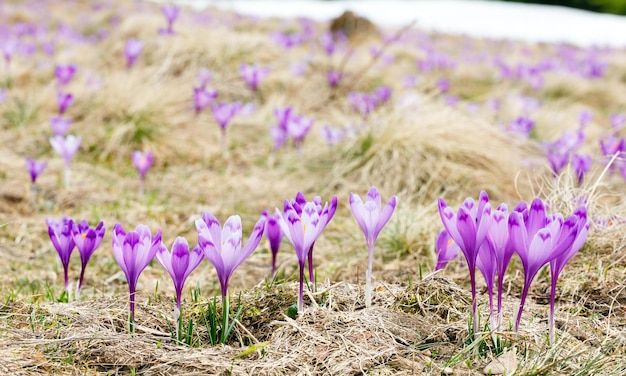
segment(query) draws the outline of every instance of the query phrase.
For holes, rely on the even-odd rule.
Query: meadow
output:
[[[0,256],[0,373],[16,375],[60,374],[103,375],[285,374],[390,375],[492,374],[541,375],[622,375],[626,373],[626,158],[626,49],[482,39],[426,32],[417,23],[394,29],[380,29],[357,17],[322,24],[306,19],[262,19],[209,8],[203,11],[139,1],[24,0],[0,3]],[[531,285],[518,331],[513,329],[524,282],[524,262],[514,254],[503,280],[503,324],[490,331],[488,290],[481,274],[477,273],[478,330],[472,327],[472,295],[466,259],[461,254],[438,271],[437,235],[443,227],[439,198],[456,211],[469,196],[475,200],[485,190],[493,207],[543,199],[547,211],[568,217],[583,205],[589,222],[587,241],[563,268],[556,292],[556,341],[549,340],[550,269],[542,267]],[[298,193],[330,203],[336,195],[336,211],[314,244],[314,288],[306,280],[302,310],[298,311],[299,260],[289,239],[283,237],[272,276],[272,254],[266,233],[255,250],[233,273],[228,286],[232,331],[224,344],[212,344],[211,327],[219,326],[221,284],[213,264],[205,258],[187,278],[182,294],[180,334],[174,316],[176,292],[169,274],[154,258],[137,279],[133,325],[129,326],[129,289],[126,276],[114,255],[116,223],[129,232],[141,224],[160,235],[167,250],[181,236],[194,248],[199,241],[198,222],[207,211],[223,224],[231,215],[240,215],[244,245],[264,212],[281,214]],[[82,266],[76,249],[68,263],[68,287],[64,283],[64,267],[50,237],[47,222],[65,217],[106,227],[104,238],[88,262],[79,296],[75,293]],[[364,199],[372,185],[379,190],[383,205],[394,195],[398,203],[374,245],[371,307],[365,297],[368,244],[349,204],[352,192]],[[33,180],[26,165],[27,158],[47,163]],[[74,136],[75,154],[61,149]]]

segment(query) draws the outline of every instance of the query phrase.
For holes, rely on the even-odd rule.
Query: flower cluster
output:
[[[507,205],[502,204],[492,211],[487,193],[482,191],[477,204],[472,198],[468,198],[456,212],[448,206],[443,199],[439,199],[439,211],[445,230],[439,234],[437,242],[439,256],[438,269],[455,256],[452,254],[459,249],[463,254],[469,269],[472,292],[474,332],[478,332],[478,318],[476,292],[475,271],[476,267],[481,271],[487,284],[489,294],[492,330],[498,329],[501,324],[502,310],[502,290],[505,274],[513,254],[518,254],[524,269],[525,277],[521,300],[514,326],[515,332],[519,328],[525,301],[533,280],[543,266],[550,264],[552,277],[552,288],[550,318],[550,338],[554,342],[554,324],[553,317],[556,286],[558,276],[569,259],[582,248],[587,236],[589,225],[585,206],[581,206],[565,219],[561,213],[548,213],[544,202],[536,197],[529,205],[525,202],[521,202],[509,213]],[[493,287],[496,274],[498,279],[497,310],[493,307]]]

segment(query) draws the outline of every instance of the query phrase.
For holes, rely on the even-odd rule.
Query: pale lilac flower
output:
[[[550,261],[551,283],[551,293],[549,319],[549,327],[550,332],[549,336],[551,345],[555,343],[555,332],[554,313],[555,307],[556,289],[558,278],[565,265],[583,246],[587,238],[590,222],[587,218],[587,211],[585,207],[581,206],[573,212],[573,217],[577,220],[576,231],[576,235],[574,240],[570,247],[565,250],[562,254],[554,258]]]
[[[199,113],[206,107],[212,103],[218,96],[218,92],[212,89],[208,89],[203,86],[199,87],[194,87],[193,97],[195,113]]]
[[[592,164],[592,159],[590,155],[586,155],[574,154],[571,159],[571,165],[573,168],[577,178],[578,185],[581,185],[585,175],[589,172]]]
[[[177,237],[172,245],[171,254],[165,245],[161,242],[160,246],[155,256],[158,261],[170,275],[174,285],[176,296],[176,306],[174,315],[176,324],[176,337],[180,342],[180,338],[179,327],[180,329],[182,291],[183,291],[185,282],[189,275],[197,268],[204,258],[204,254],[200,247],[196,247],[190,252],[187,240],[181,237]]]
[[[133,164],[139,173],[142,181],[145,180],[146,175],[148,170],[152,167],[154,160],[154,156],[152,152],[148,151],[144,153],[141,151],[133,151],[131,154],[131,159]]]
[[[73,119],[69,118],[60,116],[55,116],[50,119],[50,125],[55,136],[64,136],[67,131],[68,131]]]
[[[508,225],[511,245],[520,257],[524,269],[525,279],[519,307],[515,323],[514,330],[518,330],[526,298],[532,281],[541,268],[555,258],[559,257],[570,248],[576,236],[578,217],[570,216],[566,221],[559,213],[551,215],[547,214],[543,201],[537,198],[532,201],[530,207],[522,206],[510,213]]]
[[[381,85],[374,90],[374,95],[377,100],[378,104],[378,105],[386,103],[390,98],[392,92],[390,87],[385,85]]]
[[[37,178],[43,171],[46,167],[47,166],[47,162],[43,161],[38,161],[28,158],[26,158],[26,167],[30,175],[32,184],[35,184]]]
[[[241,64],[239,67],[239,72],[240,76],[251,90],[256,91],[258,88],[258,86],[261,82],[270,72],[270,68],[266,67],[261,67],[258,65]]]
[[[7,100],[8,96],[8,90],[4,89],[5,88],[0,87],[0,104],[4,103]]]
[[[611,125],[615,130],[620,129],[625,123],[626,125],[626,115],[617,113],[618,114],[614,114],[610,115],[610,121]]]
[[[77,137],[73,135],[64,136],[56,136],[49,139],[50,142],[55,151],[64,159],[66,165],[68,168],[72,158],[77,151],[80,146],[81,142],[81,137]]]
[[[238,112],[242,106],[240,102],[234,102],[230,103],[224,102],[220,102],[222,103],[212,105],[212,112],[215,120],[220,127],[222,149],[225,151],[227,150],[226,129],[228,125],[231,120]]]
[[[294,146],[297,150],[301,148],[305,138],[308,134],[312,128],[314,124],[314,120],[303,116],[293,116],[290,120],[287,125],[287,131],[288,135],[292,138]]]
[[[180,8],[172,4],[171,4],[161,6],[161,10],[166,20],[167,24],[167,28],[159,28],[159,34],[170,35],[174,34],[173,24],[178,17],[179,16]]]
[[[389,220],[395,209],[397,203],[397,199],[395,195],[390,198],[386,205],[382,207],[380,194],[376,187],[372,186],[369,190],[367,196],[365,204],[359,196],[353,193],[350,194],[350,205],[352,214],[364,233],[368,250],[368,267],[366,275],[366,282],[365,299],[367,308],[371,307],[371,299],[372,289],[371,284],[372,268],[375,243],[381,230]]]
[[[579,123],[580,127],[584,127],[589,123],[590,123],[593,118],[593,112],[592,112],[588,110],[584,110],[580,112],[579,119]]]
[[[73,221],[66,217],[64,217],[60,220],[56,220],[49,218],[46,220],[48,228],[48,234],[60,258],[64,271],[65,290],[69,293],[69,282],[68,273],[70,257],[75,245],[72,233]]]
[[[300,278],[300,286],[298,300],[298,310],[300,313],[303,309],[304,275],[304,269],[308,256],[310,282],[313,282],[312,273],[312,252],[314,244],[316,240],[334,215],[337,205],[337,197],[333,196],[330,206],[327,202],[322,208],[321,203],[321,198],[317,197],[311,202],[307,202],[299,191],[295,201],[285,200],[284,205],[284,212],[282,215],[277,207],[276,212],[280,217],[280,225],[283,232],[293,245],[299,262]]]
[[[72,64],[68,64],[64,65],[57,65],[55,68],[55,76],[58,82],[61,86],[67,85],[73,78],[75,74],[77,69],[76,65]]]
[[[84,278],[84,274],[89,260],[92,255],[101,243],[105,234],[105,229],[104,224],[101,220],[96,227],[90,227],[86,220],[83,220],[78,223],[73,223],[72,229],[71,229],[74,242],[79,252],[81,259],[81,271],[77,288],[77,297],[81,290]]]
[[[520,116],[514,120],[509,123],[507,127],[507,130],[513,133],[521,135],[527,137],[529,136],[535,124],[535,122],[529,118],[525,116]]]
[[[607,156],[611,156],[617,153],[622,153],[626,148],[626,140],[623,138],[618,138],[611,134],[606,137],[599,140],[600,147],[601,149],[602,155]]]
[[[331,127],[325,124],[321,131],[322,132],[322,136],[326,142],[329,146],[333,146],[338,144],[343,141],[346,137],[346,129],[339,127]]]
[[[115,259],[125,275],[129,288],[130,314],[130,328],[131,334],[134,330],[135,296],[139,276],[144,269],[148,266],[161,246],[161,229],[157,230],[156,234],[153,237],[149,228],[142,224],[138,225],[135,230],[126,233],[121,224],[117,223],[113,228],[112,237],[112,248]]]
[[[436,83],[440,93],[445,94],[449,91],[450,87],[450,82],[448,79],[444,78],[439,78]]]
[[[548,152],[547,157],[551,167],[554,175],[558,176],[562,170],[567,165],[569,161],[570,155],[569,153],[563,153],[561,149],[552,150],[554,149],[549,149]]]
[[[196,78],[198,79],[200,88],[204,88],[212,79],[213,75],[211,71],[206,68],[200,68],[196,74]]]
[[[70,93],[57,92],[58,113],[61,115],[64,114],[68,107],[72,104],[73,100],[73,95]]]
[[[126,64],[127,68],[131,68],[134,64],[143,50],[144,46],[143,42],[135,38],[129,38],[125,45],[124,53],[126,60]]]

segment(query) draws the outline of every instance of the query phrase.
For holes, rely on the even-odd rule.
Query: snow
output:
[[[452,33],[478,37],[546,42],[565,42],[583,46],[594,46],[622,48],[626,47],[626,17],[604,14],[599,14],[565,7],[523,4],[482,0],[427,0],[405,1],[392,0],[386,1],[301,1],[177,0],[178,3],[201,9],[212,6],[258,17],[306,17],[320,21],[326,21],[341,14],[345,10],[351,10],[358,14],[368,18],[380,26],[391,27],[398,27],[406,25],[416,20],[416,27],[426,30]]]

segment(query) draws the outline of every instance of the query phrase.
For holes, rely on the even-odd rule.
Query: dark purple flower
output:
[[[626,140],[622,138],[616,138],[613,134],[599,140],[601,151],[603,156],[612,156],[617,153],[622,153],[626,148]]]
[[[73,78],[76,72],[77,68],[74,64],[68,64],[66,65],[57,65],[55,68],[55,76],[58,82],[61,86],[68,84]]]
[[[352,214],[364,233],[368,250],[368,267],[366,275],[366,285],[365,294],[366,308],[371,307],[371,295],[372,291],[371,284],[372,266],[373,262],[374,246],[380,232],[389,220],[395,209],[397,201],[396,196],[392,196],[383,209],[380,194],[376,187],[373,186],[369,189],[365,203],[361,199],[358,195],[351,193],[349,198]]]
[[[555,176],[558,176],[562,170],[568,164],[570,156],[569,153],[564,153],[559,149],[555,150],[549,149],[548,152],[547,157],[553,172]]]
[[[136,38],[129,38],[125,44],[124,53],[126,60],[126,64],[127,68],[131,68],[134,64],[139,56],[142,52],[144,47],[144,43]]]
[[[264,209],[263,215],[266,219],[264,233],[270,245],[270,249],[272,254],[272,277],[274,277],[276,273],[276,264],[277,254],[279,250],[281,242],[284,236],[284,234],[280,226],[279,219],[280,221],[280,216],[275,213],[271,215]]]
[[[69,294],[69,285],[68,272],[70,257],[73,250],[74,250],[75,244],[72,234],[73,221],[66,217],[64,217],[59,221],[49,218],[46,220],[48,228],[48,234],[59,256],[64,269],[64,275],[65,289]]]
[[[148,151],[144,153],[140,151],[133,151],[131,155],[132,162],[135,167],[140,174],[141,180],[144,181],[148,170],[152,167],[154,160],[154,156],[152,152]]]
[[[60,116],[55,116],[50,119],[50,124],[53,132],[55,136],[64,136],[67,131],[68,131],[73,119],[69,118]]]
[[[489,203],[489,197],[485,191],[481,191],[477,204],[472,198],[467,198],[456,214],[442,199],[438,200],[439,211],[444,227],[452,239],[460,248],[466,260],[470,274],[470,280],[472,292],[474,333],[478,332],[478,315],[476,295],[475,270],[479,249],[486,237],[492,220],[491,207]]]
[[[112,248],[115,259],[124,273],[129,287],[130,315],[130,331],[134,332],[134,315],[135,295],[139,276],[144,269],[148,266],[161,246],[161,229],[157,230],[156,234],[153,237],[149,228],[142,224],[138,225],[135,230],[126,233],[122,225],[118,223],[113,227],[112,242]]]
[[[261,82],[270,72],[270,68],[266,67],[261,67],[257,65],[241,64],[239,67],[239,72],[240,76],[251,90],[256,91],[258,88],[258,86]]]
[[[81,259],[81,271],[77,288],[77,296],[81,290],[85,272],[89,259],[102,242],[105,232],[105,228],[102,220],[95,228],[90,226],[86,220],[82,220],[81,222],[72,224],[72,236],[77,249],[78,249]]]
[[[26,158],[26,167],[30,175],[32,184],[35,184],[37,178],[46,167],[47,166],[47,162],[43,161],[39,161],[33,160],[29,158]]]
[[[390,99],[391,95],[392,92],[390,87],[385,85],[382,85],[377,88],[376,88],[374,92],[374,96],[375,96],[379,105],[385,103]]]
[[[60,115],[64,114],[68,107],[72,104],[73,100],[73,94],[69,93],[58,92],[57,95],[58,111]]]
[[[193,97],[194,105],[195,112],[198,113],[202,111],[206,107],[210,104],[218,97],[218,93],[216,90],[208,89],[204,87],[194,87]]]

